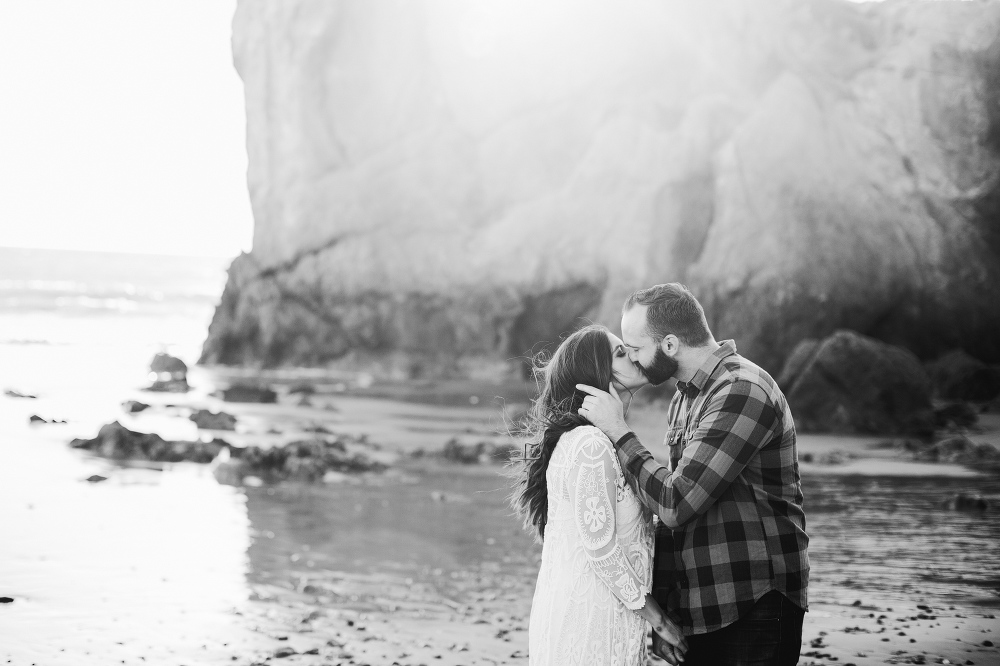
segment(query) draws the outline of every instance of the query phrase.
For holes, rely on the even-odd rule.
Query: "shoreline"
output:
[[[180,437],[219,436],[240,445],[270,445],[295,440],[317,425],[352,435],[364,435],[400,460],[392,468],[397,474],[332,484],[289,482],[224,490],[246,498],[250,567],[244,583],[250,595],[228,613],[205,619],[225,627],[201,642],[207,647],[174,654],[148,648],[139,628],[120,634],[112,626],[97,638],[117,641],[113,651],[129,664],[151,663],[253,666],[263,664],[421,665],[526,664],[528,615],[534,586],[536,548],[513,521],[496,534],[469,535],[463,559],[415,574],[370,562],[374,574],[323,560],[316,546],[307,550],[305,541],[316,527],[296,526],[300,509],[310,508],[310,520],[331,521],[339,508],[365,505],[360,517],[388,516],[404,523],[419,518],[435,529],[474,525],[483,488],[499,488],[499,464],[455,464],[436,457],[412,458],[415,450],[439,450],[452,436],[466,442],[502,441],[498,406],[488,401],[441,404],[352,395],[345,392],[312,394],[307,405],[282,392],[276,404],[228,403],[199,391],[184,394],[131,392],[121,398],[142,399],[153,407],[139,414],[118,414],[126,428]],[[1000,650],[981,641],[997,642],[999,598],[990,586],[980,598],[943,606],[941,595],[927,597],[916,588],[901,597],[854,589],[841,579],[852,565],[839,569],[832,567],[819,581],[803,632],[802,665],[853,664],[953,663],[1000,664]],[[846,532],[865,506],[829,515],[838,493],[854,493],[881,480],[978,485],[994,476],[956,464],[914,462],[902,448],[886,446],[887,438],[800,434],[799,453],[812,455],[813,462],[801,462],[801,472],[814,488],[821,479],[828,505],[813,504],[812,525],[843,523]],[[110,470],[111,480],[92,487],[111,498],[138,486],[143,478],[204,477],[202,484],[215,484],[207,467],[184,462],[130,467],[68,449],[69,434],[91,436],[80,417],[65,424],[15,427],[13,438],[41,438],[81,469]],[[343,557],[405,558],[408,549],[427,548],[440,536],[428,532],[424,541],[396,541],[391,522],[374,543],[395,543],[404,553],[380,553],[366,542],[351,544],[367,527],[341,515],[328,547]],[[665,428],[665,411],[657,405],[635,404],[629,420],[653,452]],[[236,431],[197,430],[187,419],[188,411],[203,408],[231,413],[238,419]],[[45,663],[103,664],[85,653],[86,645],[75,638]],[[0,611],[40,613],[45,599],[19,599]],[[6,652],[12,666],[40,663],[37,649]],[[23,414],[45,403],[41,401],[5,402]],[[983,438],[995,437],[994,422],[987,418]],[[826,548],[853,549],[827,537]],[[307,556],[316,558],[315,568],[303,567]],[[11,446],[37,446],[28,439]],[[427,562],[445,556],[423,554]],[[817,551],[814,558],[826,559],[829,553]],[[881,543],[860,546],[880,550]]]

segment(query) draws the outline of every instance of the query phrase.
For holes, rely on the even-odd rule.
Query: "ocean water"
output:
[[[182,358],[191,366],[196,361],[214,309],[223,288],[230,259],[178,257],[0,248],[0,383],[27,391],[49,392],[100,377],[102,386],[124,382],[139,386],[145,378],[149,359],[158,351],[166,351]]]
[[[37,396],[34,400],[0,395],[0,569],[0,595],[16,599],[0,608],[0,651],[13,663],[114,663],[147,661],[167,663],[199,649],[211,635],[232,635],[228,614],[246,597],[244,577],[248,535],[245,499],[236,489],[220,486],[202,468],[180,465],[169,473],[139,469],[110,474],[105,464],[66,446],[72,437],[93,437],[100,424],[124,417],[119,403],[147,384],[148,362],[157,351],[166,351],[194,364],[225,279],[228,260],[0,248],[0,388]],[[27,421],[32,413],[68,423],[33,428]],[[103,485],[82,481],[92,474],[113,476]]]

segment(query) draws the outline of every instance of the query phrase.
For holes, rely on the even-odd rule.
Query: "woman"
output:
[[[566,338],[540,372],[540,392],[528,415],[529,444],[524,462],[516,463],[516,484],[512,502],[528,529],[535,529],[544,546],[529,624],[529,665],[592,664],[603,666],[645,666],[647,623],[677,649],[673,661],[681,660],[686,645],[678,627],[668,619],[650,594],[653,554],[652,515],[637,500],[623,476],[611,441],[576,412],[587,395],[575,389],[575,385],[607,386],[612,382],[625,391],[641,384],[638,371],[628,359],[622,342],[602,326],[588,326]]]

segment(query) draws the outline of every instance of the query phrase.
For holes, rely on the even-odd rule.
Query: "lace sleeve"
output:
[[[570,497],[573,504],[575,522],[589,560],[598,576],[627,608],[637,610],[643,607],[645,600],[642,583],[630,564],[616,538],[617,473],[614,463],[614,450],[607,438],[599,433],[587,433],[576,449],[570,475]]]

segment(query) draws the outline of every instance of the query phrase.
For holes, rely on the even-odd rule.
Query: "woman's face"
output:
[[[627,349],[621,339],[609,332],[608,336],[612,349],[612,367],[614,383],[616,390],[632,390],[648,384],[648,380],[628,357]]]

